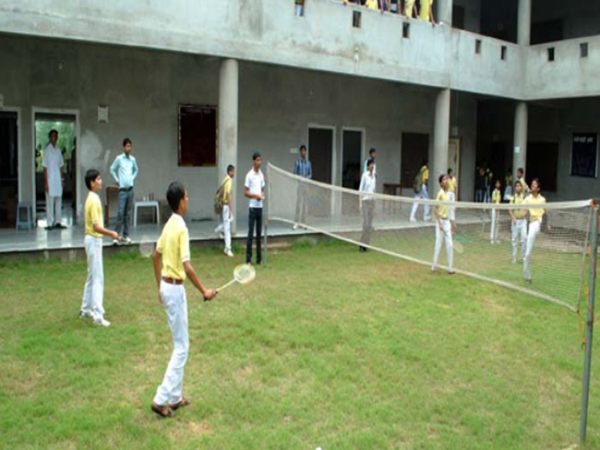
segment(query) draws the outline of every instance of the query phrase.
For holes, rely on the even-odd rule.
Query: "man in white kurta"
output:
[[[43,157],[44,177],[46,202],[47,225],[46,230],[57,229],[62,229],[66,228],[61,222],[62,217],[61,210],[62,212],[63,178],[64,162],[62,154],[57,145],[58,133],[56,130],[51,130],[49,134],[49,143],[45,149]]]

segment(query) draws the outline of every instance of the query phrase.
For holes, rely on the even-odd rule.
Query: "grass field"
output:
[[[269,254],[269,268],[258,268],[254,284],[226,291],[213,303],[207,304],[188,286],[191,349],[183,391],[194,403],[169,420],[160,420],[149,411],[151,400],[161,380],[171,352],[170,336],[164,315],[157,302],[151,262],[133,253],[105,256],[105,308],[112,327],[101,330],[77,318],[85,276],[85,262],[0,262],[0,449],[167,449],[406,449],[565,449],[578,441],[582,360],[576,316],[561,308],[521,294],[459,276],[433,275],[426,268],[372,252],[360,255],[354,246],[327,241],[318,245],[296,244],[292,250]],[[212,286],[225,282],[241,256],[229,261],[216,249],[195,249],[193,263],[202,280]],[[587,449],[600,448],[600,380],[593,377]],[[599,347],[593,362],[596,374],[600,368]]]

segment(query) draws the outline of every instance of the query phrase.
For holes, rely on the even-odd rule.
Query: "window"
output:
[[[587,58],[588,56],[588,52],[589,46],[587,42],[580,44],[580,57],[583,58]]]
[[[571,175],[574,176],[593,178],[597,178],[597,164],[598,142],[598,134],[592,133],[574,133],[572,143],[571,168]]]
[[[481,54],[482,41],[479,39],[478,38],[475,42],[475,53],[477,54]]]
[[[501,46],[501,60],[506,60],[507,52],[507,47],[505,46]]]
[[[179,105],[178,110],[179,132],[178,165],[187,167],[210,166],[217,166],[217,106],[187,105]]]
[[[408,39],[410,38],[410,23],[406,22],[403,22],[403,38]]]
[[[558,161],[558,153],[559,147],[558,143],[549,143],[545,142],[537,143],[528,142],[527,147],[526,170],[526,177],[529,183],[534,178],[539,178],[541,185],[542,191],[557,192]]]
[[[352,24],[354,28],[361,28],[361,12],[359,11],[353,11],[353,20]]]
[[[548,55],[548,60],[549,62],[553,62],[555,59],[555,48],[553,47],[551,47],[547,49]]]

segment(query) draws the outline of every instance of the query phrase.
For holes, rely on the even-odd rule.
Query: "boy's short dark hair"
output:
[[[536,182],[538,186],[538,189],[541,190],[541,184],[539,178],[533,178],[531,182],[531,184],[532,186],[534,182]]]
[[[260,152],[256,151],[257,152],[254,152],[252,156],[252,160],[254,161],[258,158],[261,158],[261,156]]]
[[[521,167],[517,169],[517,173],[518,172],[524,173],[524,169]]]
[[[441,174],[439,177],[438,182],[439,180],[439,183],[440,185],[443,180],[445,176],[446,178],[446,174]]]
[[[307,150],[307,148],[303,143],[300,147],[300,151],[305,150]]]
[[[178,181],[170,182],[166,195],[168,203],[170,207],[173,212],[177,212],[181,201],[185,195],[185,188],[182,183]]]
[[[59,133],[56,129],[51,129],[48,134],[49,139],[52,135],[52,134],[56,134],[57,138]]]
[[[370,154],[372,157],[373,153],[376,153],[376,149],[375,148],[371,148],[369,152],[369,156]]]
[[[89,169],[86,171],[85,178],[85,184],[87,188],[91,191],[91,186],[92,182],[96,180],[100,175],[99,171],[95,169]]]
[[[125,138],[123,141],[123,147],[124,147],[128,144],[132,144],[132,142],[129,138]]]
[[[515,183],[515,189],[517,185],[521,186],[522,188],[522,184],[520,180],[517,180]]]
[[[235,166],[234,166],[230,164],[230,165],[227,166],[227,173],[230,173],[234,168],[235,170]]]
[[[452,168],[448,168],[447,173],[449,175],[454,172]]]
[[[371,165],[373,165],[374,164],[374,160],[373,159],[369,159],[367,162],[367,168]]]

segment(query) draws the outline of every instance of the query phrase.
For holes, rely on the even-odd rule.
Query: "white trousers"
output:
[[[451,222],[447,219],[442,219],[442,229],[441,231],[439,225],[436,221],[435,227],[436,235],[434,258],[432,268],[434,271],[437,267],[439,256],[441,251],[442,245],[445,241],[446,252],[448,263],[448,271],[451,272],[453,271],[453,245],[451,227]]]
[[[541,219],[534,222],[530,222],[527,236],[526,249],[524,261],[524,276],[526,280],[531,280],[531,261],[532,253],[535,242],[537,236],[540,231],[541,225]]]
[[[50,196],[49,193],[46,193],[46,208],[47,222],[47,226],[53,226],[61,223],[62,215],[62,196]]]
[[[455,220],[455,210],[456,208],[451,206],[450,208],[449,206],[449,220],[452,222],[456,221]],[[455,202],[456,200],[455,192],[453,191],[449,191],[451,192],[448,192],[449,201],[451,202]]]
[[[168,322],[173,338],[173,352],[171,357],[162,383],[158,388],[154,398],[154,402],[159,405],[171,404],[179,402],[182,397],[182,392],[184,369],[188,357],[189,347],[188,320],[186,293],[183,285],[175,285],[166,283],[162,281],[160,287],[161,296],[164,303]]]
[[[225,250],[231,250],[231,223],[233,219],[228,204],[223,206],[222,218],[224,235],[225,245]]]
[[[493,243],[497,241],[498,241],[499,225],[499,211],[495,209],[491,209],[491,222],[490,237],[490,241]]]
[[[422,199],[427,200],[429,199],[426,185],[422,184],[420,192],[414,196],[415,200],[419,200]],[[416,220],[416,214],[418,209],[419,203],[415,202],[413,204],[410,219],[412,221]],[[424,219],[425,221],[429,220],[430,216],[430,205],[424,205]]]
[[[512,253],[513,261],[517,261],[518,248],[519,240],[521,245],[521,251],[522,257],[525,252],[525,249],[527,237],[527,223],[526,219],[517,219],[516,221],[512,221],[511,231],[512,237]]]
[[[87,259],[88,271],[82,302],[81,311],[87,315],[91,314],[95,321],[99,321],[104,317],[103,298],[104,287],[103,268],[103,243],[102,238],[98,238],[86,235],[84,241]]]

